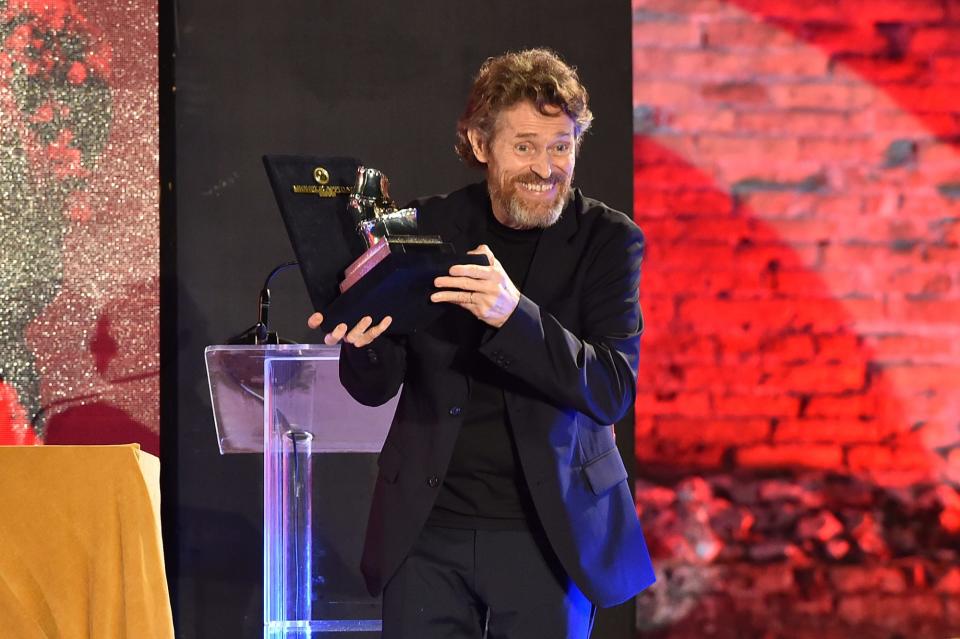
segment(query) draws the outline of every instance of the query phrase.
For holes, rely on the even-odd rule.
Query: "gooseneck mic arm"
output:
[[[279,344],[281,340],[276,333],[269,330],[269,310],[271,297],[269,286],[274,277],[283,271],[298,265],[298,261],[289,261],[274,268],[265,280],[258,299],[258,308],[257,323],[240,334],[229,339],[227,344],[251,344],[255,345],[268,344]]]

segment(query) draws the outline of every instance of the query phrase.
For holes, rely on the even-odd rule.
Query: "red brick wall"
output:
[[[798,468],[829,469],[868,477],[884,486],[945,479],[960,481],[960,0],[634,0],[635,212],[649,240],[641,294],[646,322],[637,408],[637,452],[641,476],[680,470]]]
[[[637,407],[638,507],[657,564],[659,583],[639,599],[638,627],[643,637],[945,637],[960,630],[960,349],[960,0],[634,0],[635,212],[649,239],[641,294],[646,321]]]

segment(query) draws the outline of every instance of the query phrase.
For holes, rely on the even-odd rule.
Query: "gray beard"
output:
[[[508,226],[521,229],[547,228],[557,222],[569,198],[571,190],[569,182],[549,209],[532,209],[525,205],[519,192],[515,190],[512,196],[507,198],[504,193],[504,186],[500,184],[494,185],[493,181],[488,180],[487,186],[492,203],[500,209],[507,217]]]
[[[508,200],[506,209],[510,219],[516,227],[523,229],[546,228],[556,223],[559,219],[567,199],[566,194],[555,203],[550,209],[545,212],[541,210],[532,210],[526,207],[517,193],[516,195]]]

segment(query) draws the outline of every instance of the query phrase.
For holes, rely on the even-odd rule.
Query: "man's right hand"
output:
[[[371,316],[365,316],[351,329],[344,323],[337,325],[332,332],[324,335],[324,344],[333,345],[343,341],[359,348],[369,345],[387,329],[392,322],[392,317],[386,316],[378,325],[374,326]],[[323,313],[315,312],[308,319],[307,323],[309,328],[316,329],[323,323]]]

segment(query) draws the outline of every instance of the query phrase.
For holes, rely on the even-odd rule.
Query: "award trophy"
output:
[[[370,316],[376,324],[389,314],[393,320],[387,332],[393,334],[406,334],[435,320],[448,305],[431,303],[429,296],[435,289],[433,281],[455,264],[487,264],[485,256],[457,253],[452,244],[435,235],[418,234],[416,208],[398,208],[389,195],[389,182],[384,174],[351,158],[327,158],[296,156],[264,156],[264,162],[314,307],[325,315],[321,330],[329,332],[342,322],[352,327],[364,316]]]
[[[391,255],[413,252],[427,252],[454,253],[452,245],[442,241],[439,235],[417,235],[417,210],[413,208],[399,209],[388,194],[389,180],[379,170],[360,166],[357,172],[357,180],[349,201],[348,210],[359,234],[367,247],[363,254],[345,269],[344,278],[339,286],[341,293],[345,292],[384,259]]]

